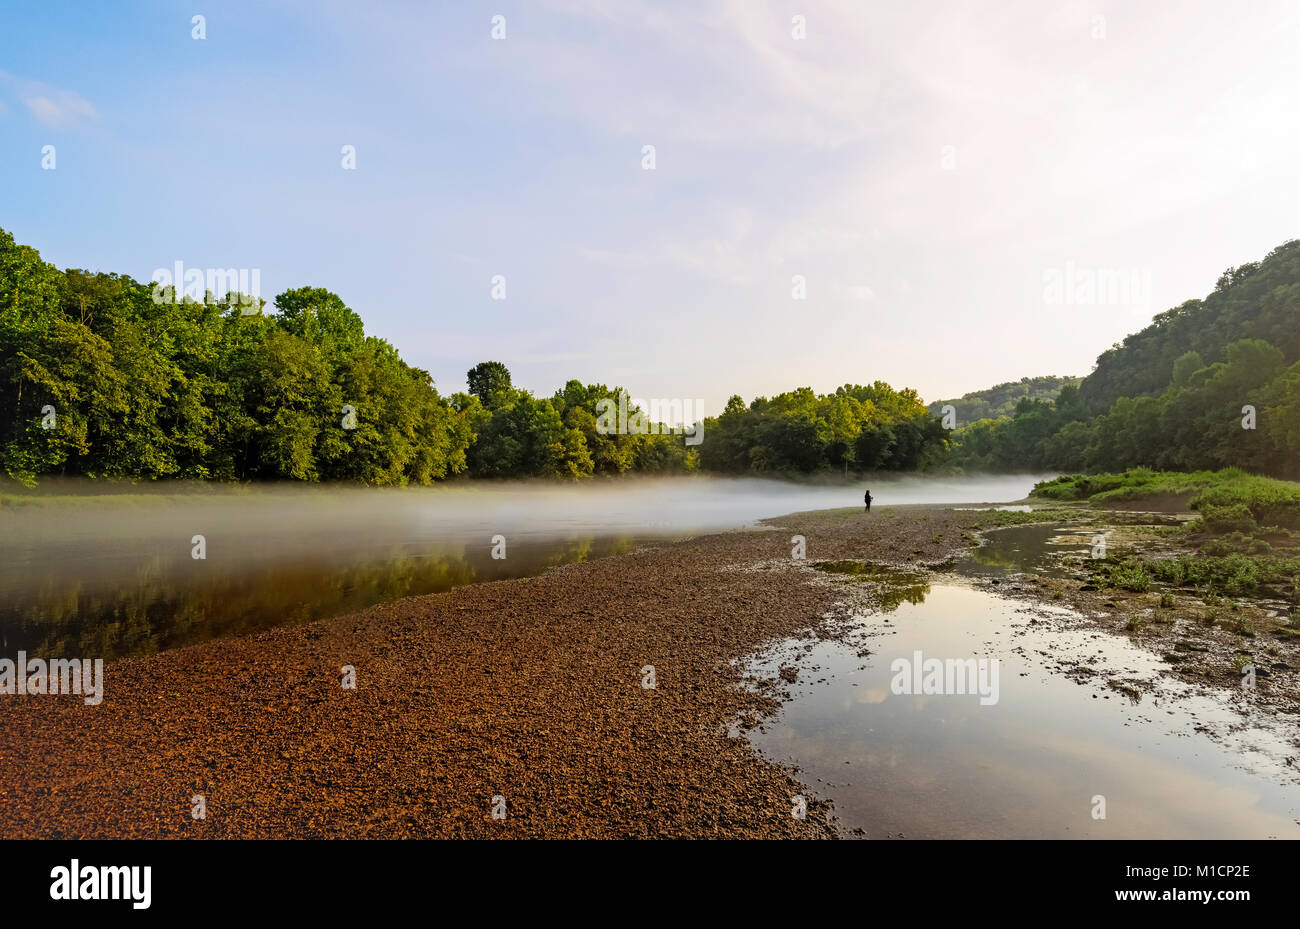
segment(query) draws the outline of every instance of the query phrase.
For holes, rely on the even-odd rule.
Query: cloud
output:
[[[1042,371],[1084,372],[1098,353],[1136,326],[1119,308],[1067,317],[1043,305],[1041,275],[1045,266],[1150,267],[1156,309],[1205,292],[1221,264],[1251,260],[1291,234],[1300,208],[1300,188],[1290,182],[1300,129],[1284,118],[1300,32],[1300,7],[1283,0],[1240,6],[1193,0],[1194,13],[1171,19],[1162,0],[1133,0],[1107,14],[1100,34],[1093,3],[1008,0],[1001,4],[868,4],[855,0],[606,0],[542,0],[511,21],[510,40],[491,44],[483,20],[469,24],[477,41],[448,40],[435,56],[411,35],[447,35],[440,11],[375,21],[354,5],[338,4],[339,34],[370,36],[386,87],[427,89],[431,101],[448,82],[468,89],[501,125],[515,125],[531,184],[484,188],[499,211],[556,218],[546,236],[501,243],[485,232],[478,250],[523,251],[555,278],[533,288],[538,299],[591,319],[616,295],[626,313],[655,313],[665,323],[636,342],[637,351],[659,351],[659,374],[700,379],[702,393],[774,392],[815,369],[819,388],[877,376],[945,397],[984,385],[988,370],[1017,371],[1029,343]],[[719,363],[704,373],[695,360],[671,350],[671,333],[693,326],[698,344],[728,341],[742,321],[754,355],[742,376]],[[865,359],[854,337],[868,318],[880,350]],[[805,276],[810,298],[791,311],[791,275]],[[658,165],[652,173],[637,169],[642,144],[656,144]],[[636,365],[631,349],[613,346],[608,364]],[[1030,341],[1046,321],[1059,329],[1054,339]],[[806,19],[806,38],[791,32],[795,12]],[[459,224],[483,226],[474,206]],[[953,364],[931,364],[935,351],[947,352]]]
[[[19,78],[0,71],[0,84],[10,88],[40,124],[48,128],[59,129],[73,128],[84,123],[98,119],[99,114],[91,103],[73,91],[60,90],[40,82]],[[5,105],[0,100],[0,114],[5,112]]]
[[[67,128],[77,124],[81,120],[92,120],[98,117],[96,110],[88,101],[73,92],[63,91],[52,97],[43,95],[23,98],[23,102],[39,122],[50,128]]]

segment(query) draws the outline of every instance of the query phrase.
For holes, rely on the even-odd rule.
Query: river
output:
[[[633,478],[562,485],[551,483],[458,483],[432,488],[211,487],[184,493],[105,494],[97,485],[61,485],[58,496],[0,509],[0,643],[3,653],[86,654],[108,658],[151,653],[207,640],[338,615],[402,597],[433,593],[476,582],[533,575],[555,565],[629,551],[643,541],[737,528],[790,512],[860,505],[863,485],[809,484],[747,478],[676,477],[659,479]],[[1037,478],[1032,476],[945,478],[906,476],[871,480],[877,506],[929,503],[974,503],[1022,499]]]

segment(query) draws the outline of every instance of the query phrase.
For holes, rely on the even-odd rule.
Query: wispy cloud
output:
[[[132,228],[113,244],[125,260],[181,248],[263,254],[248,266],[281,267],[286,284],[315,283],[340,291],[375,329],[448,384],[485,357],[517,364],[516,380],[542,390],[569,377],[673,384],[648,394],[715,397],[883,379],[941,398],[1032,373],[1085,373],[1099,352],[1144,322],[1130,306],[1071,312],[1043,301],[1043,271],[1064,266],[1151,270],[1150,312],[1207,292],[1223,267],[1255,259],[1297,232],[1300,203],[1291,157],[1300,139],[1290,113],[1300,9],[1292,0],[1188,0],[1171,16],[1167,0],[884,3],[838,0],[503,0],[497,5],[326,3],[276,3],[296,39],[260,47],[262,14],[226,17],[248,29],[247,59],[224,71],[192,53],[161,62],[139,29],[86,43],[103,56],[52,68],[38,41],[6,67],[54,81],[54,87],[0,73],[7,134],[32,117],[24,147],[27,171],[51,127],[93,126],[97,108],[70,88],[96,94],[115,121],[142,127],[130,137],[141,157],[81,161],[103,189],[147,194],[202,183],[273,212],[283,222],[236,230],[166,224],[150,211],[116,217]],[[43,197],[19,194],[69,256],[86,252]],[[337,168],[341,144],[356,143],[363,155],[357,172]],[[492,300],[488,281],[497,274],[509,277],[510,300]],[[491,37],[489,15],[509,18],[508,39]],[[230,146],[201,143],[236,125]],[[657,148],[653,171],[642,163],[643,145]],[[806,298],[793,296],[793,277],[806,280]],[[725,347],[744,341],[744,364]]]
[[[76,92],[55,88],[41,82],[20,78],[0,71],[0,83],[9,89],[28,109],[36,120],[46,128],[67,129],[98,119],[99,115],[94,106]],[[0,100],[0,114],[5,112],[4,103]]]

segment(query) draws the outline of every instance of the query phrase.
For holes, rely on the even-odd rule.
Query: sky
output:
[[[714,414],[728,399],[883,380],[936,401],[1025,376],[1087,374],[1098,354],[1166,309],[1209,292],[1220,274],[1300,235],[1300,185],[1297,180],[1300,7],[1294,0],[1069,2],[1051,0],[885,3],[862,0],[530,0],[526,3],[306,2],[76,3],[6,0],[0,8],[0,226],[58,266],[124,273],[146,282],[162,267],[258,269],[264,298],[304,284],[332,290],[446,393],[465,389],[465,372],[480,360],[504,361],[518,385],[547,396],[570,379],[627,387],[635,397],[698,399]]]

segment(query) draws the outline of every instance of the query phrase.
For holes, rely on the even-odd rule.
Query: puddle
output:
[[[815,562],[812,567],[822,572],[839,576],[850,581],[871,582],[869,586],[858,596],[875,609],[887,612],[906,602],[915,604],[923,602],[930,589],[930,576],[924,573],[901,570],[860,561],[844,560]]]
[[[1097,529],[1087,526],[1069,526],[1042,524],[992,530],[984,534],[982,544],[957,562],[956,571],[962,575],[984,577],[1003,577],[1019,573],[1032,573],[1055,577],[1071,576],[1069,570],[1061,564],[1062,556],[1088,557]]]
[[[1158,673],[1162,660],[1124,639],[1071,623],[1070,612],[1008,601],[953,577],[942,577],[903,596],[880,592],[846,622],[851,632],[836,639],[791,639],[772,647],[745,667],[750,674],[775,681],[791,695],[777,716],[744,733],[764,756],[799,767],[799,778],[821,797],[832,800],[840,826],[872,838],[1300,838],[1300,787],[1286,757],[1295,756],[1294,729],[1242,729],[1230,695],[1204,692]],[[982,706],[980,694],[896,694],[895,660],[912,663],[918,651],[925,659],[997,659],[997,701]],[[1023,527],[1004,547],[1034,557],[1033,549],[1078,544],[1058,527]],[[988,568],[1019,563],[1011,554],[986,556]],[[847,594],[860,603],[858,584],[845,583]],[[1093,817],[1101,796],[1105,801],[1105,819]]]

